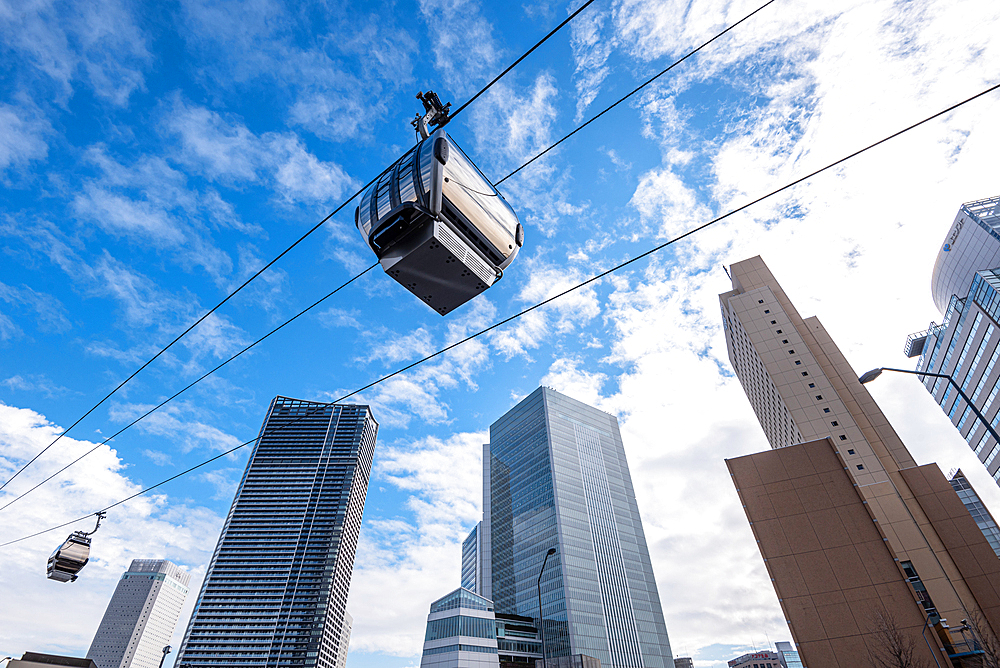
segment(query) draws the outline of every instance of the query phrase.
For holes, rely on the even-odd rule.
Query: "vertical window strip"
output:
[[[1000,444],[996,444],[993,448],[986,460],[985,459],[984,464],[988,469],[1000,450]]]
[[[975,338],[980,324],[982,320],[982,312],[977,312],[975,320],[970,333],[964,344],[958,361],[952,374],[952,377],[961,370],[972,343]],[[941,403],[943,408],[947,402],[947,397],[950,393],[951,383],[949,383],[949,389]],[[953,417],[955,410],[954,404],[948,412],[950,417]],[[946,374],[947,364],[947,357],[943,369]],[[958,399],[956,396],[955,402],[957,405]]]
[[[989,322],[986,332],[968,369],[962,384],[962,390],[966,392],[970,383],[981,360],[983,354],[995,331],[995,326]]]
[[[961,432],[968,417],[971,413],[971,407],[966,407],[958,424],[957,428],[961,434]],[[972,429],[969,433],[971,434]]]
[[[935,343],[925,370],[929,372],[933,372],[935,362],[939,353],[944,340],[944,336],[954,314],[959,301],[957,297],[953,295],[949,302],[949,304],[942,322],[942,328],[935,338]],[[926,377],[923,381],[926,386],[931,379]]]
[[[964,327],[965,320],[970,309],[963,309],[954,333],[949,343],[944,359],[940,368],[942,373],[946,371],[951,357],[958,342],[961,337],[961,333]],[[945,379],[938,378],[934,384],[931,393],[935,397],[940,388],[941,383]],[[958,301],[952,303],[958,308]],[[932,369],[928,369],[930,372]]]
[[[997,343],[999,344],[995,346],[989,362],[980,379],[972,396],[972,403],[976,402],[988,379],[991,375],[993,369],[1000,354],[1000,342]]]

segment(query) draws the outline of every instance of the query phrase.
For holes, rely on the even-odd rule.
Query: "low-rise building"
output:
[[[33,652],[25,652],[21,659],[12,659],[7,663],[7,668],[50,668],[57,666],[64,668],[98,668],[96,663],[92,659],[39,653]]]
[[[782,668],[778,653],[769,650],[757,651],[743,655],[735,659],[728,661],[729,668]]]

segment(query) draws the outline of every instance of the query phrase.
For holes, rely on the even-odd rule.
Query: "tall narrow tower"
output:
[[[216,548],[175,665],[193,668],[250,667],[335,668],[341,660],[345,610],[378,427],[367,406],[323,404],[277,396],[272,402]]]
[[[167,560],[135,559],[119,581],[87,655],[100,668],[157,668],[162,657],[162,650],[173,634],[188,590],[191,575]]]
[[[967,619],[982,619],[985,633],[1000,632],[1000,561],[936,464],[918,465],[816,317],[802,318],[759,256],[731,266],[733,290],[720,295],[729,357],[773,449],[726,461],[805,666],[855,668],[859,657],[878,656],[897,639],[930,665],[959,665],[961,654],[975,650],[957,630]]]
[[[484,453],[484,494],[483,551],[490,556],[490,588],[496,612],[539,618],[537,580],[541,571],[541,604],[546,656],[552,658],[581,654],[597,658],[603,668],[672,668],[673,662],[657,588],[616,417],[542,386],[490,426],[490,442]],[[554,547],[555,552],[541,568],[547,552]]]

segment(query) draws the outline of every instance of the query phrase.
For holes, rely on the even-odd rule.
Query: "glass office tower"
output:
[[[378,427],[367,405],[332,405],[279,397],[273,400],[219,539],[176,662],[182,668],[262,667],[271,668],[335,668],[340,660],[346,603]]]
[[[931,322],[927,330],[909,335],[903,350],[908,357],[919,357],[916,370],[950,376],[989,424],[978,418],[951,382],[944,378],[925,377],[924,385],[996,481],[1000,485],[1000,445],[989,432],[1000,428],[1000,338],[1000,196],[962,204],[938,253],[932,276],[932,298],[943,316],[942,324]]]
[[[483,550],[492,557],[491,591],[497,612],[539,618],[536,582],[547,550],[557,548],[546,564],[540,586],[547,658],[582,654],[598,658],[605,668],[671,668],[673,663],[660,602],[616,417],[542,386],[490,426],[490,444],[485,448]]]

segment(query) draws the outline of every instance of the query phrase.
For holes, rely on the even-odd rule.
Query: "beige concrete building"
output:
[[[774,450],[729,460],[728,465],[804,665],[810,668],[855,668],[896,642],[910,647],[915,656],[937,667],[976,665],[966,661],[980,658],[968,629],[961,633],[962,620],[980,619],[985,634],[1000,632],[1000,562],[937,466],[917,464],[816,317],[802,319],[759,256],[731,266],[733,290],[720,295],[729,357]]]

